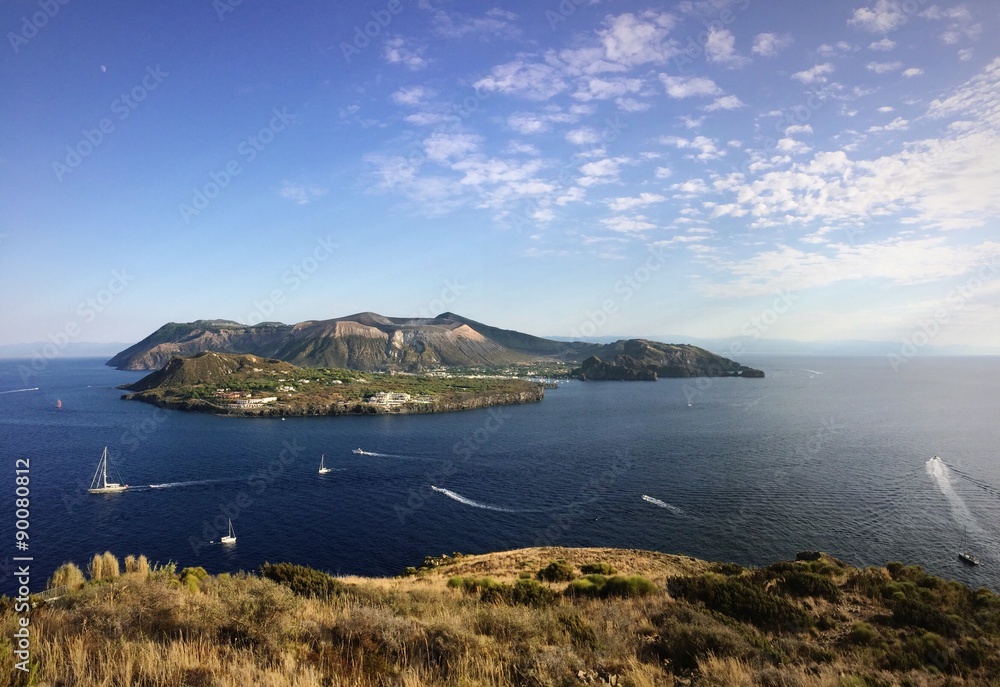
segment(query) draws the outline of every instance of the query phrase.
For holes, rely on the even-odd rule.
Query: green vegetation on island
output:
[[[248,416],[279,416],[406,413],[439,412],[497,405],[541,401],[545,385],[516,378],[491,376],[455,376],[445,372],[422,374],[360,372],[338,368],[301,368],[286,362],[254,356],[205,352],[190,358],[174,358],[163,368],[122,389],[132,391],[123,398],[184,410]]]
[[[10,643],[17,624],[13,599],[0,599],[0,668],[19,685],[155,685],[159,686],[356,685],[360,687],[443,685],[588,685],[762,687],[1000,687],[1000,595],[931,576],[918,567],[896,563],[858,570],[817,551],[758,569],[636,550],[540,548],[481,555],[431,557],[397,578],[339,577],[290,563],[263,563],[258,574],[209,574],[200,566],[152,565],[143,557],[127,556],[123,568],[110,552],[93,557],[86,574],[70,562],[53,573],[48,591],[33,598],[31,655],[26,675],[15,669]]]

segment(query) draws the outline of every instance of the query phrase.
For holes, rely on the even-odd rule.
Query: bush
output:
[[[551,582],[570,581],[576,577],[575,569],[572,565],[563,560],[552,562],[546,567],[538,571],[537,576],[540,580]]]
[[[193,593],[197,593],[201,590],[200,585],[201,581],[209,577],[208,573],[204,568],[200,567],[187,567],[183,569],[180,574],[180,583]]]
[[[834,603],[839,602],[842,595],[840,589],[828,578],[818,574],[801,570],[794,570],[785,574],[782,579],[782,585],[783,589],[794,596],[823,598]]]
[[[870,625],[861,621],[854,623],[848,635],[848,639],[851,643],[859,645],[872,646],[880,642],[880,636],[877,630]]]
[[[286,563],[272,564],[266,562],[260,566],[262,576],[288,588],[296,595],[317,598],[326,599],[343,594],[349,588],[329,575],[308,567]]]
[[[614,597],[631,598],[650,595],[657,591],[657,587],[653,582],[642,576],[638,575],[630,576],[614,576],[608,579],[602,590],[602,597],[607,598]]]
[[[742,574],[745,569],[740,565],[733,563],[720,562],[713,565],[710,571],[728,576],[734,576]]]
[[[593,650],[597,648],[598,642],[596,633],[592,625],[579,615],[575,614],[563,614],[558,617],[558,621],[560,625],[568,634],[572,643],[576,646]]]
[[[698,669],[699,660],[710,656],[759,661],[761,652],[739,632],[707,614],[680,602],[669,605],[662,615],[654,619],[659,635],[649,648],[659,661],[669,661],[675,671],[679,669],[683,671]]]
[[[119,574],[119,563],[117,558],[107,550],[104,554],[95,554],[88,567],[88,572],[92,581],[117,578]]]
[[[482,578],[456,576],[449,579],[447,586],[451,588],[456,588],[468,593],[479,593],[481,602],[502,605],[520,605],[540,607],[553,604],[558,598],[558,594],[542,585],[537,581],[532,579],[519,579],[512,585],[500,582],[488,577]]]
[[[74,564],[70,562],[62,565],[54,571],[52,577],[48,580],[47,589],[52,589],[60,587],[67,587],[71,589],[78,589],[84,586],[86,582],[83,572]]]
[[[571,581],[564,591],[565,595],[573,597],[583,597],[596,598],[600,596],[602,590],[606,583],[607,579],[604,575],[589,575]]]
[[[668,588],[673,596],[691,601],[699,601],[710,609],[761,628],[776,631],[790,630],[800,631],[812,625],[811,619],[806,613],[786,599],[771,593],[758,583],[743,577],[720,577],[711,575],[671,578]]]
[[[597,562],[595,563],[589,563],[581,566],[581,572],[586,575],[594,574],[607,575],[614,575],[617,571],[611,564],[604,562]]]

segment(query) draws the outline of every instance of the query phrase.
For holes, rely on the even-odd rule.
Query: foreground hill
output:
[[[633,364],[660,372],[660,376],[702,376],[737,373],[751,369],[695,346],[663,344],[641,340],[620,341],[610,345],[554,341],[510,330],[497,328],[448,312],[433,318],[390,318],[368,312],[335,319],[294,324],[268,323],[252,326],[224,320],[199,320],[188,324],[170,323],[113,357],[107,364],[122,370],[160,370],[173,356],[192,356],[206,351],[254,355],[308,367],[334,367],[361,370],[419,371],[440,367],[483,368],[547,361],[580,362],[592,356],[619,366],[624,355]]]
[[[32,612],[31,683],[83,687],[106,685],[320,686],[461,685],[676,685],[826,687],[996,685],[1000,667],[1000,596],[927,575],[920,567],[895,564],[858,570],[826,555],[811,552],[759,570],[635,550],[536,548],[484,555],[431,558],[398,579],[335,578],[294,564],[262,564],[260,574],[209,575],[201,568],[150,567],[144,557],[125,559],[125,573],[109,552],[90,562],[91,582],[71,563],[57,570],[50,584],[57,586]],[[16,621],[11,600],[0,602],[0,632],[13,637]],[[10,649],[0,652],[0,670],[13,675],[18,657]]]

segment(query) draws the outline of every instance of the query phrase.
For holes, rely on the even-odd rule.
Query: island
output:
[[[545,383],[500,376],[456,376],[447,372],[412,374],[393,372],[364,372],[339,368],[304,368],[283,361],[246,354],[230,354],[207,351],[191,357],[174,357],[161,369],[132,384],[119,387],[130,392],[122,397],[172,409],[247,417],[393,414],[448,412],[493,406],[539,402],[544,398]]]

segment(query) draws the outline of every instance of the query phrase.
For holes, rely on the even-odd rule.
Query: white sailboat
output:
[[[320,475],[321,474],[326,474],[331,472],[331,468],[325,467],[324,462],[324,457],[321,453],[321,463],[318,471]]]
[[[236,538],[234,530],[232,524],[231,519],[229,519],[229,526],[228,535],[221,537],[220,542],[223,544],[231,544],[236,542]]]
[[[127,489],[129,485],[112,482],[108,482],[107,477],[107,472],[108,454],[107,447],[105,447],[100,461],[88,492],[96,494],[113,493],[123,491]]]

